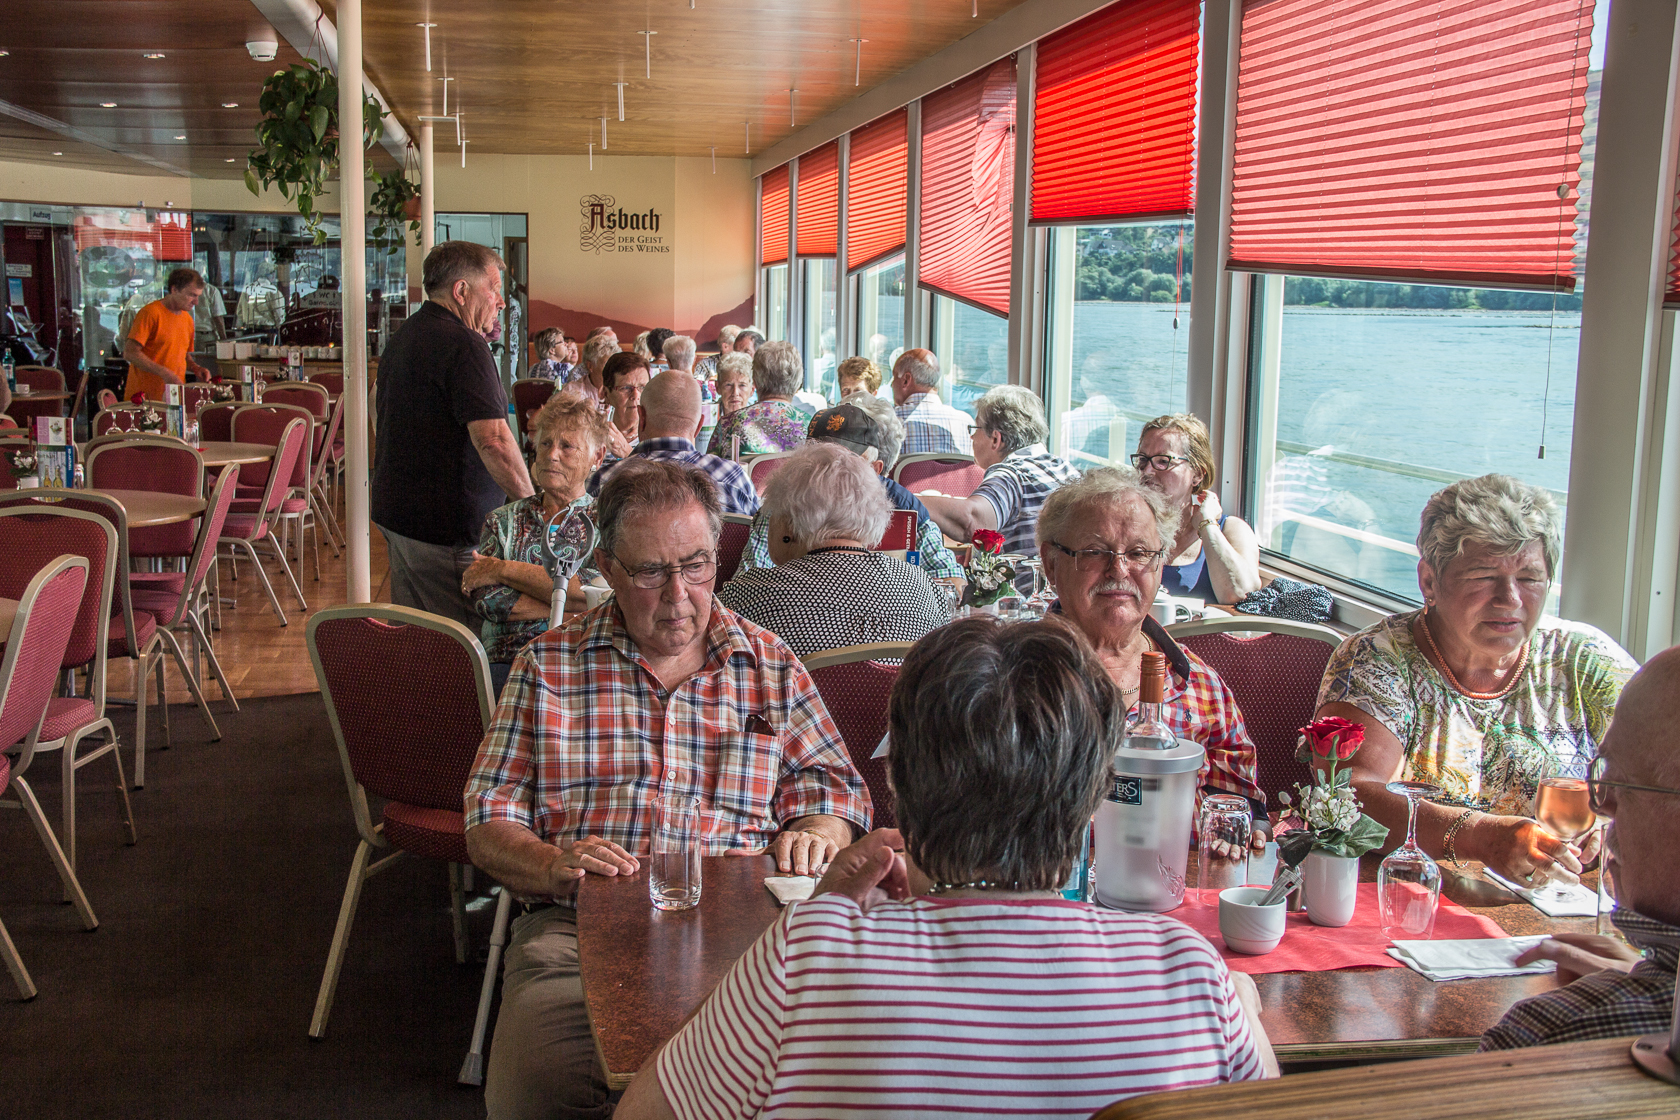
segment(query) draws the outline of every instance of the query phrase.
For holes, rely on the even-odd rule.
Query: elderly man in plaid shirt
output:
[[[695,438],[704,420],[699,383],[686,372],[671,370],[656,375],[642,392],[639,407],[641,440],[625,460],[639,458],[669,461],[696,467],[705,472],[717,488],[722,511],[750,517],[758,512],[761,500],[745,468],[736,462],[698,450]],[[616,463],[598,470],[590,479],[587,488],[591,495],[598,495],[604,477],[617,467]]]
[[[1676,993],[1676,967],[1680,954],[1680,865],[1672,856],[1680,830],[1674,814],[1680,809],[1680,759],[1675,730],[1680,720],[1680,646],[1654,656],[1622,690],[1610,728],[1588,773],[1591,809],[1609,819],[1604,861],[1615,885],[1618,906],[1611,919],[1633,948],[1614,938],[1584,934],[1557,934],[1518,958],[1519,965],[1543,958],[1555,960],[1563,987],[1519,1002],[1481,1039],[1481,1051],[1671,1032]]]
[[[901,455],[940,453],[972,455],[968,415],[941,400],[938,390],[941,374],[937,358],[930,350],[916,348],[905,351],[894,364],[891,381],[896,413],[905,426],[906,434],[900,450]]]
[[[712,595],[720,517],[716,488],[703,471],[676,463],[639,459],[621,464],[604,483],[598,509],[602,535],[595,562],[615,591],[614,599],[531,642],[518,656],[464,792],[466,841],[474,862],[525,901],[507,949],[504,989],[490,1059],[485,1097],[490,1117],[608,1117],[607,1087],[594,1051],[578,973],[574,892],[582,877],[634,873],[648,850],[651,799],[658,795],[696,795],[711,828],[708,853],[769,851],[782,870],[801,874],[818,867],[870,827],[868,794],[809,675],[779,638],[719,606]]]

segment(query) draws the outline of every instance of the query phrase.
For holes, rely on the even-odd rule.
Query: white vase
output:
[[[1304,862],[1303,898],[1307,915],[1312,922],[1321,926],[1338,927],[1347,925],[1353,916],[1357,894],[1359,862],[1357,857],[1334,856],[1314,850],[1308,854]]]
[[[16,485],[18,489],[30,489],[39,487],[39,480],[38,476],[24,476],[16,479]]]

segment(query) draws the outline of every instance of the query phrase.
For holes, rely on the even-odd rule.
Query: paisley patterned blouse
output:
[[[1543,617],[1531,639],[1529,660],[1514,688],[1496,700],[1473,700],[1453,689],[1413,640],[1412,624],[1421,612],[1396,614],[1346,639],[1326,667],[1317,704],[1348,703],[1376,719],[1399,739],[1405,750],[1404,778],[1441,784],[1446,802],[1473,806],[1497,814],[1529,816],[1538,781],[1552,764],[1583,777],[1603,738],[1621,690],[1638,664],[1601,630],[1578,623]]]
[[[739,453],[743,456],[796,450],[805,440],[810,415],[784,401],[759,401],[727,416],[718,422],[707,449],[710,454],[729,457],[731,436],[740,435]]]

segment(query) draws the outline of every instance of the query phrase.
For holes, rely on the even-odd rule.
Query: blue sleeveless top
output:
[[[1163,565],[1161,586],[1169,595],[1202,599],[1205,603],[1215,603],[1218,599],[1207,566],[1207,549],[1205,544],[1195,560],[1182,565]],[[1219,526],[1221,531],[1230,514],[1220,517]]]

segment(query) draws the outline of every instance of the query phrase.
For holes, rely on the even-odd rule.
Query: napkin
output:
[[[1614,899],[1606,895],[1601,902],[1596,892],[1580,884],[1560,885],[1563,897],[1554,901],[1543,896],[1537,897],[1543,888],[1522,886],[1484,867],[1487,877],[1530,903],[1547,915],[1553,917],[1593,917],[1602,909],[1606,914],[1614,909]]]
[[[818,880],[811,876],[768,876],[763,883],[781,905],[785,906],[792,902],[809,899]]]
[[[1387,951],[1389,955],[1433,981],[1549,973],[1555,971],[1556,963],[1545,959],[1518,968],[1514,962],[1521,953],[1547,939],[1544,935],[1523,937],[1464,940],[1396,940]]]

